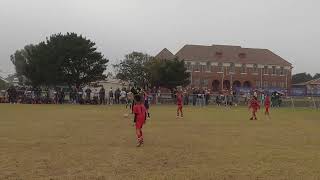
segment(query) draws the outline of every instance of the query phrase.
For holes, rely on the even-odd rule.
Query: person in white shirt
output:
[[[123,88],[120,93],[120,98],[121,104],[126,104],[126,98],[127,94],[125,90],[124,92]]]

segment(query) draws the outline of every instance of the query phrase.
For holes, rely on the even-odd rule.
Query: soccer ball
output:
[[[125,117],[123,118],[128,118],[130,116],[127,114],[122,115]]]

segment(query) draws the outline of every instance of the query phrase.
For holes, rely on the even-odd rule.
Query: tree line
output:
[[[103,80],[107,77],[105,74],[109,60],[105,58],[103,54],[97,50],[96,44],[89,39],[75,33],[70,33],[60,34],[54,34],[37,44],[26,45],[23,49],[17,51],[9,57],[15,67],[16,75],[22,83],[35,87],[44,86],[53,86],[61,85],[81,87],[95,81]],[[113,65],[116,72],[116,78],[127,81],[133,85],[143,87],[158,86],[166,87],[171,89],[177,86],[185,86],[189,84],[189,80],[190,74],[186,72],[184,61],[174,60],[168,61],[162,60],[158,60],[151,56],[140,52],[132,52],[117,64]]]

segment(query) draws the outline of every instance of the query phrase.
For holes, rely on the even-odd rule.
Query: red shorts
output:
[[[265,112],[269,112],[270,107],[268,106],[265,107]]]
[[[178,110],[182,110],[183,106],[182,105],[178,105]]]
[[[137,120],[135,124],[137,130],[138,129],[142,129],[144,122],[144,120]]]

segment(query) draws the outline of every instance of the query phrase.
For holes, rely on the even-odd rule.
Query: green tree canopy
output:
[[[190,82],[189,80],[190,74],[186,72],[186,69],[184,65],[184,61],[180,61],[176,59],[172,60],[159,60],[152,57],[146,54],[139,52],[133,52],[133,53],[126,55],[124,60],[123,60],[118,64],[114,66],[117,71],[116,77],[122,80],[128,81],[140,87],[153,86],[159,87],[159,86],[167,88],[172,89],[178,86],[187,86]]]
[[[4,81],[1,79],[0,80],[0,90],[4,90],[8,88],[9,84]]]
[[[151,58],[152,57],[147,54],[146,54],[139,52],[133,52],[127,55],[126,55],[124,60],[123,60],[118,64],[114,65],[115,68],[117,72],[116,77],[122,80],[127,81],[135,85],[142,87],[144,87],[148,85],[148,81],[146,69],[146,64]]]
[[[302,83],[305,82],[312,80],[313,78],[310,74],[306,73],[299,73],[292,76],[292,84]]]
[[[11,60],[15,66],[18,75],[24,75],[30,82],[33,86],[44,85],[54,85],[63,84],[81,86],[94,81],[103,79],[106,77],[103,73],[106,69],[108,61],[101,53],[97,51],[96,44],[83,36],[72,33],[65,34],[55,34],[46,39],[47,40],[36,45],[30,45],[21,50],[16,51],[14,55],[11,56]]]
[[[179,59],[176,59],[172,60],[153,60],[153,62],[149,63],[147,67],[147,74],[149,75],[150,83],[153,86],[159,86],[164,87],[170,89],[176,88],[178,86],[185,86],[189,84],[190,82],[189,77],[190,79],[190,73],[188,73],[183,61],[177,60]]]

